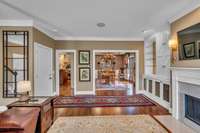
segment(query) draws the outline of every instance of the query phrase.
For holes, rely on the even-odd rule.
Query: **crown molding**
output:
[[[129,37],[131,38],[121,37],[55,37],[55,40],[60,40],[61,42],[61,40],[76,41],[144,41],[144,38],[133,38]]]
[[[34,22],[31,20],[0,20],[0,26],[33,26]]]
[[[39,30],[45,34],[53,39],[55,39],[55,35],[50,32],[41,26],[37,24],[32,20],[0,20],[0,26],[12,26],[27,27],[25,26],[29,27],[33,27]]]
[[[168,20],[170,24],[171,23],[172,23],[177,20],[184,16],[193,11],[199,7],[200,7],[200,2],[198,1],[199,2],[194,2],[190,5],[189,5],[183,10],[176,15],[172,17]]]
[[[55,40],[56,37],[55,34],[51,33],[54,31],[51,32],[45,28],[44,28],[38,24],[34,23],[33,26],[33,27],[37,29],[51,38]]]
[[[1,24],[0,22],[0,27],[2,23],[2,26],[30,26],[34,27],[44,33],[50,37],[55,40],[76,40],[83,41],[81,40],[94,41],[144,41],[144,39],[143,38],[121,37],[85,37],[80,36],[78,37],[70,36],[62,37],[58,35],[60,34],[53,32],[55,31],[51,30],[52,27],[56,27],[51,24],[50,24],[42,19],[29,13],[19,8],[12,5],[12,4],[5,2],[7,1],[2,0],[0,3],[1,3],[21,13],[30,18],[33,18],[30,20],[2,20]]]
[[[39,30],[50,37],[55,40],[66,40],[73,41],[71,40],[78,41],[144,41],[144,38],[134,38],[128,37],[130,38],[122,37],[69,37],[71,36],[67,37],[68,36],[64,37],[55,36],[55,34],[54,34],[48,30],[44,28],[38,24],[36,23],[32,20],[0,20],[0,26],[21,26],[25,27],[23,26],[33,27]]]

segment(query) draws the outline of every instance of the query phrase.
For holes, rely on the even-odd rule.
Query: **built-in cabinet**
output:
[[[145,95],[146,95],[159,104],[164,107],[170,110],[170,92],[171,92],[170,90],[171,86],[170,88],[170,83],[167,81],[162,81],[158,79],[149,77],[144,77],[143,82],[143,88]]]

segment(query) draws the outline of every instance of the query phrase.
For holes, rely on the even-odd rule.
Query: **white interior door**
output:
[[[52,96],[53,94],[53,87],[52,70],[53,70],[52,63],[52,49],[37,43],[35,43],[35,77],[35,92],[34,90],[35,96]]]

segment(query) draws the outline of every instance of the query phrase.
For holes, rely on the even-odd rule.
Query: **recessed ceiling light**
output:
[[[97,22],[97,27],[101,27],[99,28],[105,27],[105,23],[101,22],[99,22],[98,24]]]

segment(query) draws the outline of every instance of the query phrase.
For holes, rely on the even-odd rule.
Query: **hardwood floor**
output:
[[[104,107],[86,108],[55,108],[54,110],[54,114],[55,118],[62,116],[92,116],[109,115],[134,115],[141,114],[158,115],[169,115],[169,112],[164,108],[158,105],[154,106],[130,107]]]
[[[61,116],[91,116],[108,115],[134,115],[141,114],[160,115],[169,115],[169,114],[168,110],[157,104],[155,105],[157,106],[144,106],[126,107],[101,107],[83,108],[54,108],[54,119]],[[126,90],[96,90],[96,95],[99,96],[125,96],[129,95]],[[66,96],[66,92],[62,90],[61,94]],[[66,90],[71,90],[69,84],[68,85]]]
[[[57,117],[64,116],[93,116],[110,115],[137,115],[141,114],[158,115],[169,115],[170,113],[163,107],[154,102],[155,104],[155,106],[143,106],[125,107],[98,107],[82,108],[84,107],[76,108],[54,108],[54,112],[55,120]]]
[[[71,80],[65,80],[61,86],[60,84],[60,96],[73,96],[73,88],[71,88]]]

